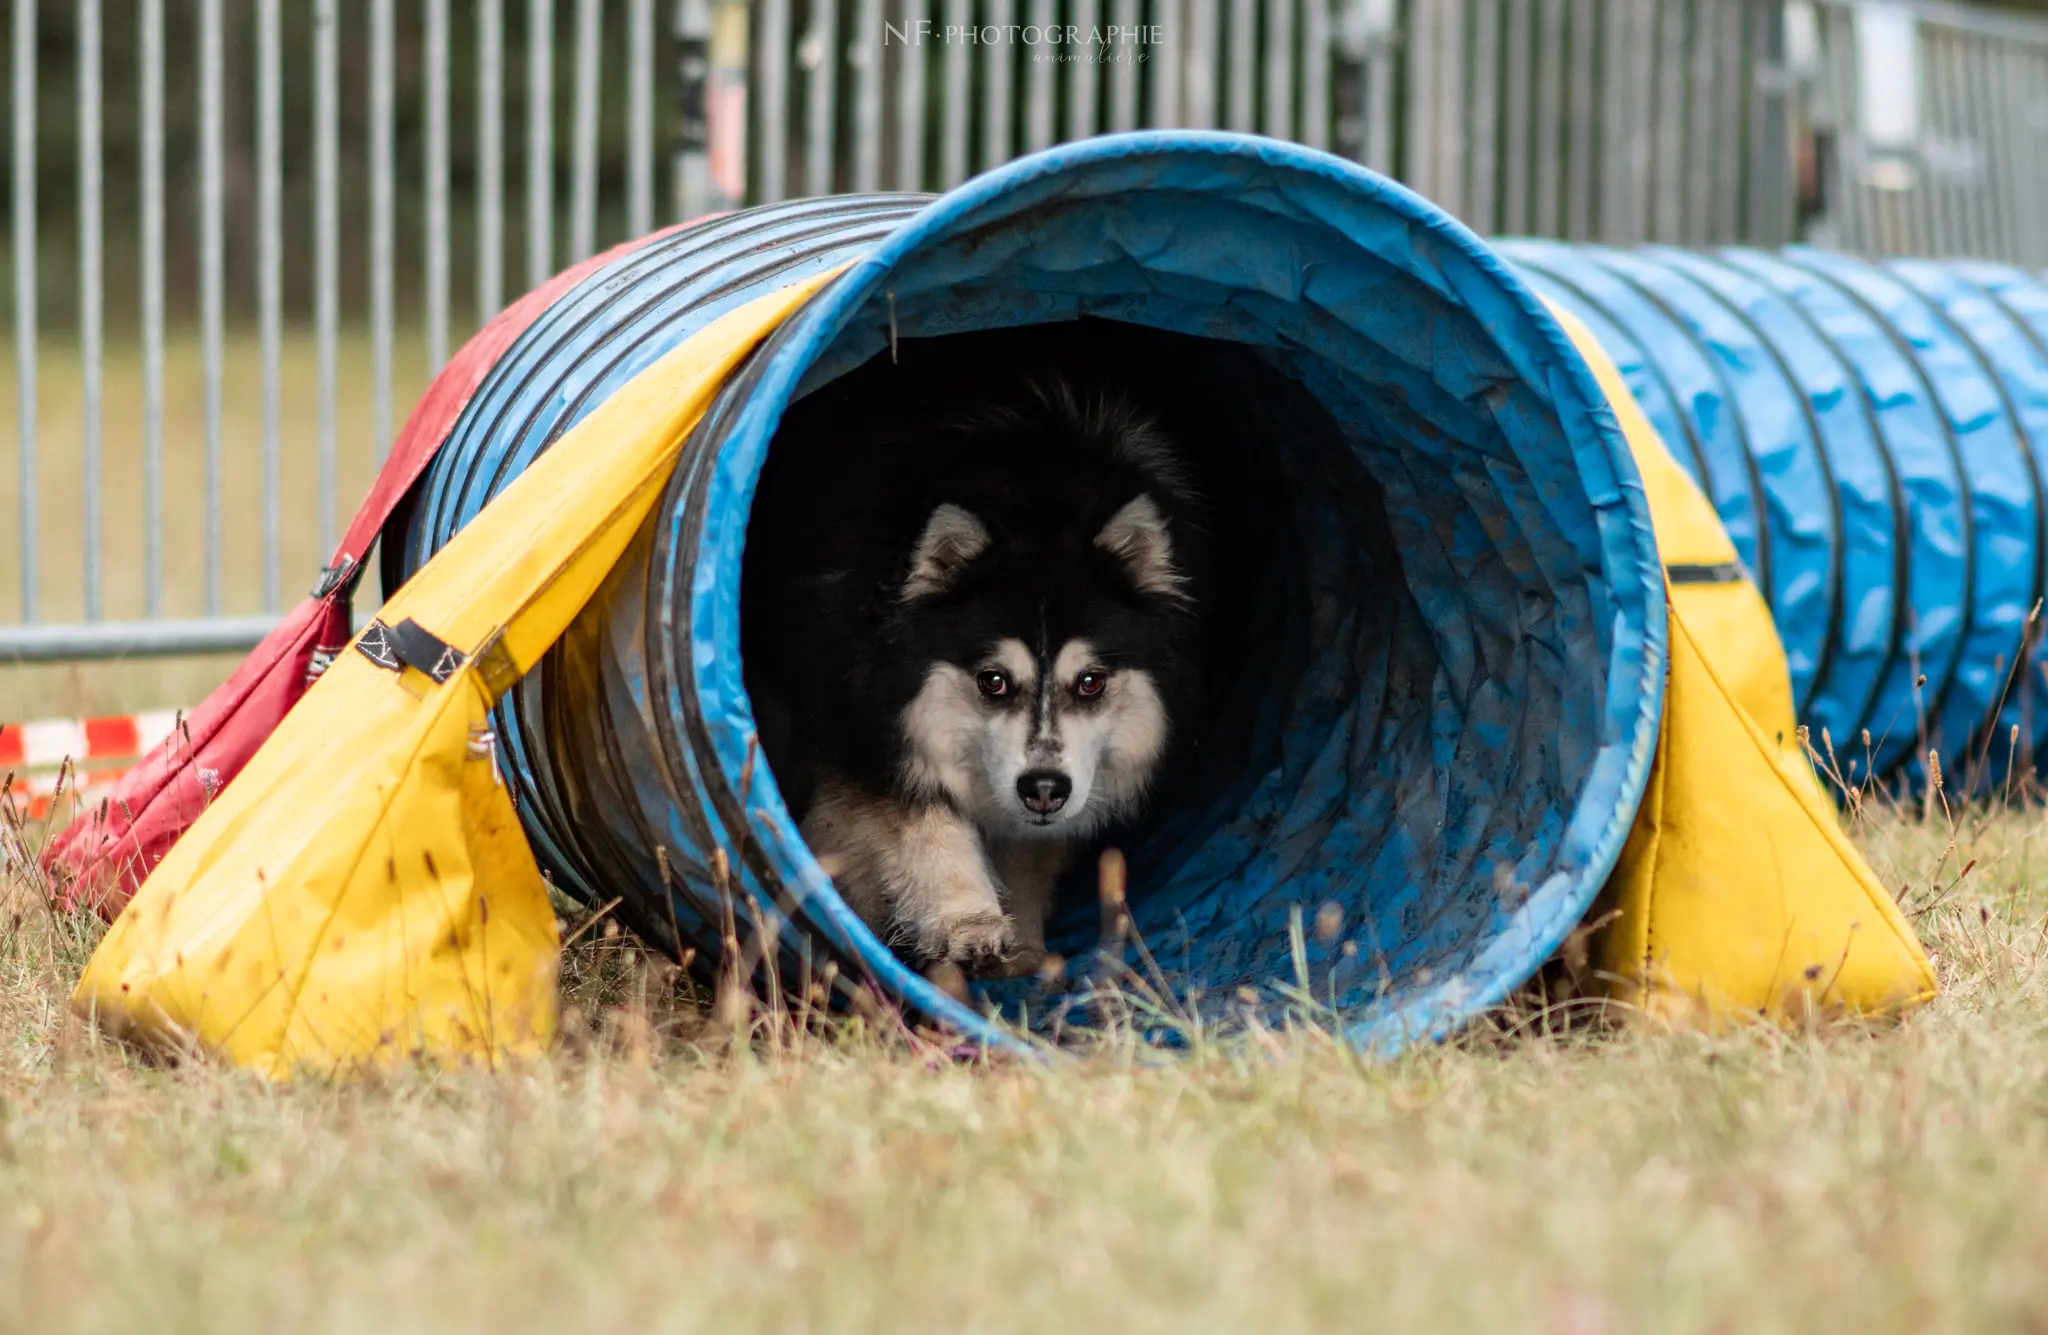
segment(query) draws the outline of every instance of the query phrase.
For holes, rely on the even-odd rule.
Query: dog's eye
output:
[[[976,684],[983,695],[990,698],[1000,698],[1009,694],[1011,687],[1010,681],[1006,673],[996,670],[984,670],[977,675]]]
[[[1106,671],[1092,670],[1082,674],[1077,680],[1075,687],[1076,694],[1082,698],[1093,698],[1099,696],[1106,687],[1108,675]]]

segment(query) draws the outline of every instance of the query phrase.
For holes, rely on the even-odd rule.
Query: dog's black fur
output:
[[[971,669],[998,637],[1032,630],[1050,644],[1086,636],[1111,668],[1141,667],[1155,678],[1180,745],[1201,692],[1210,557],[1199,468],[1172,456],[1170,430],[1149,429],[1153,450],[1116,451],[1118,433],[1171,413],[1130,379],[1089,369],[1066,339],[1011,333],[904,343],[895,361],[886,352],[793,405],[773,443],[753,507],[742,593],[742,654],[765,754],[792,812],[804,812],[821,771],[899,795],[904,744],[898,720],[935,659]],[[1140,494],[1150,494],[1167,521],[1183,595],[1172,598],[1139,590],[1117,559],[1092,542],[1112,515]],[[949,502],[980,517],[995,541],[943,593],[906,603],[901,596],[914,548],[935,507]],[[1098,326],[1091,338],[1105,348],[1120,336]],[[1085,408],[1078,421],[1056,386]]]

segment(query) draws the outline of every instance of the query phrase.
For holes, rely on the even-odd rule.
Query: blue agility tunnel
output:
[[[1849,779],[1887,778],[1939,751],[1950,790],[2003,783],[2011,766],[2032,770],[2048,739],[2048,713],[2033,705],[2044,685],[2037,661],[2048,515],[2039,460],[2048,446],[2048,285],[2017,269],[1982,262],[1899,260],[1877,265],[1815,250],[1686,252],[1662,248],[1619,250],[1519,241],[1498,246],[1533,288],[1588,323],[1679,460],[1712,499],[1743,560],[1767,598],[1786,649],[1800,718]]]
[[[1289,145],[1218,134],[1158,133],[1076,143],[1020,161],[941,197],[845,196],[753,209],[663,236],[614,261],[552,307],[505,353],[466,408],[386,545],[387,582],[406,577],[550,444],[630,378],[719,315],[794,280],[851,264],[755,353],[694,432],[653,520],[572,631],[498,707],[503,751],[530,842],[559,886],[594,904],[619,896],[626,922],[649,941],[708,962],[720,943],[721,877],[779,916],[782,975],[878,986],[918,1011],[995,1042],[1003,1033],[905,967],[836,899],[760,755],[744,677],[739,612],[751,510],[782,414],[808,391],[879,357],[915,375],[921,348],[1003,329],[1071,330],[1093,357],[1139,347],[1217,405],[1213,451],[1230,472],[1244,651],[1208,706],[1199,761],[1169,783],[1142,827],[1126,832],[1132,926],[1175,980],[1233,1005],[1247,987],[1271,1005],[1305,967],[1315,996],[1347,1009],[1357,1040],[1382,1047],[1446,1031],[1523,983],[1586,913],[1628,836],[1658,736],[1665,649],[1664,594],[1647,512],[1629,453],[1591,377],[1530,287],[1483,242],[1416,195],[1341,160]],[[1832,529],[1783,538],[1760,516],[1743,551],[1786,551],[1771,573],[1820,608],[1840,595],[1826,572]],[[1050,925],[1049,946],[1079,963],[1098,947],[1092,867]],[[1056,1013],[1062,993],[1014,983],[984,999]],[[1870,696],[1895,687],[1882,667],[1858,661]],[[1330,904],[1337,933],[1302,929]],[[1953,559],[1927,575],[1962,582]]]

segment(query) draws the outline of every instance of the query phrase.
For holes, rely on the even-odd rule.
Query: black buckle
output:
[[[378,666],[394,672],[411,666],[438,684],[444,683],[469,660],[467,656],[409,618],[392,627],[374,619],[356,641],[356,649]]]
[[[350,583],[360,568],[360,562],[344,555],[337,563],[323,568],[311,592],[311,598],[324,599],[338,589]]]
[[[1672,585],[1728,584],[1742,581],[1745,572],[1739,563],[1730,562],[1715,564],[1671,564],[1666,567],[1666,574]]]

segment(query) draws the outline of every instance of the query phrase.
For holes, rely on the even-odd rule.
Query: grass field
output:
[[[968,1064],[856,1027],[798,1036],[770,1026],[761,1045],[736,1051],[627,939],[591,933],[568,961],[569,1036],[544,1066],[509,1074],[414,1072],[363,1085],[270,1089],[228,1069],[152,1067],[68,1019],[64,1003],[95,937],[90,923],[51,920],[24,874],[0,872],[0,1331],[966,1331],[1521,1331],[1608,1335],[1637,1331],[2048,1330],[2048,998],[2048,850],[2039,806],[1967,813],[1884,811],[1855,832],[1935,952],[1945,995],[1900,1025],[1699,1034],[1557,1027],[1521,1012],[1453,1044],[1366,1067],[1316,1028],[1234,1035],[1168,1061],[1114,1036],[1047,1066]],[[194,704],[230,662],[0,668],[0,718]],[[109,616],[139,612],[139,395],[133,349],[110,351],[107,419]],[[43,386],[46,615],[76,614],[76,426],[76,363],[50,355]],[[171,611],[198,610],[196,349],[172,347],[169,459]],[[230,609],[256,610],[256,413],[251,348],[236,345],[227,403]],[[286,355],[286,598],[319,563],[311,486],[312,356],[297,339]],[[340,508],[348,510],[370,474],[365,350],[345,349]],[[0,541],[0,617],[12,617],[20,572],[12,542]],[[0,534],[14,515],[15,458],[0,447]],[[401,350],[397,418],[418,390],[420,357]]]
[[[0,1327],[24,1330],[693,1330],[1552,1331],[2048,1330],[2048,986],[2040,976],[2048,883],[2039,812],[2005,809],[1956,819],[1891,812],[1858,832],[1935,951],[1946,994],[1902,1025],[1702,1035],[1623,1028],[1555,1033],[1532,1016],[1384,1065],[1360,1065],[1316,1030],[1240,1035],[1165,1062],[1114,1038],[1050,1066],[960,1064],[853,1028],[734,1053],[624,940],[592,933],[570,961],[571,1037],[545,1066],[509,1075],[411,1073],[368,1085],[271,1089],[226,1069],[153,1069],[66,1019],[64,998],[92,942],[89,926],[47,919],[20,878],[9,889],[20,915],[0,943]]]

